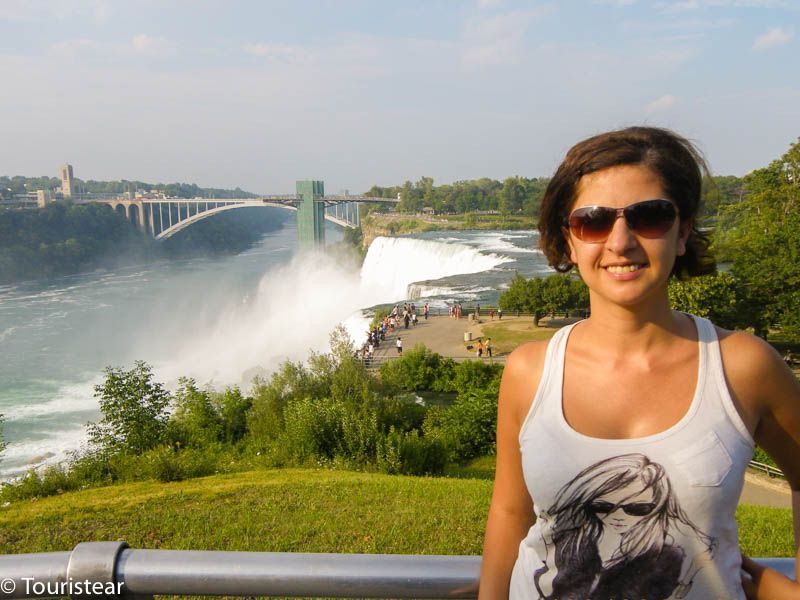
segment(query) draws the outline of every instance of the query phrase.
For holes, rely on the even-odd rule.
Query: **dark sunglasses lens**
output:
[[[615,210],[605,207],[584,207],[573,212],[569,219],[570,227],[578,238],[587,242],[597,242],[604,241],[608,236],[613,227],[616,216]]]
[[[606,514],[610,512],[614,509],[615,505],[611,503],[601,501],[597,501],[590,504],[592,512],[599,514]]]
[[[651,513],[655,507],[655,503],[630,503],[622,506],[623,510],[627,515],[634,516],[645,516]]]
[[[629,227],[638,234],[646,238],[656,238],[661,237],[671,228],[677,214],[675,207],[672,203],[666,200],[650,200],[631,205],[624,210],[625,217]]]

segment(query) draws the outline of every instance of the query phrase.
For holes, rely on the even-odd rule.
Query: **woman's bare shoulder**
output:
[[[770,400],[777,396],[785,396],[784,388],[791,388],[795,378],[776,350],[766,341],[747,332],[727,330],[717,327],[724,372],[730,390],[738,402],[756,419],[763,412]]]
[[[519,423],[528,411],[539,384],[542,374],[548,344],[545,340],[541,342],[530,342],[517,347],[508,357],[504,369],[500,392],[500,403],[509,407],[515,416],[515,420]]]

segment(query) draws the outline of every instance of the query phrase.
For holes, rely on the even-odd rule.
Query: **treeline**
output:
[[[715,192],[713,244],[718,260],[723,261],[728,269],[708,276],[692,278],[684,281],[671,280],[668,291],[673,308],[709,318],[719,326],[730,329],[750,329],[765,339],[771,329],[778,329],[787,338],[800,340],[800,142],[796,142],[782,157],[744,177],[740,182],[725,177]],[[588,295],[583,284],[572,275],[555,275],[527,280],[517,275],[508,289],[500,296],[499,305],[505,310],[517,310],[534,314],[537,322],[544,315],[588,308]]]
[[[253,467],[323,466],[389,473],[441,475],[448,466],[495,452],[497,396],[502,367],[475,361],[456,363],[420,346],[381,366],[380,377],[369,372],[359,360],[345,331],[339,326],[331,336],[331,353],[312,355],[306,364],[286,362],[270,378],[256,380],[250,396],[233,387],[220,391],[199,388],[193,380],[183,379],[174,395],[155,380],[150,366],[138,361],[131,369],[107,368],[105,380],[94,388],[100,405],[101,420],[88,426],[89,445],[65,463],[38,471],[32,470],[21,479],[1,489],[0,502],[39,497],[88,486],[143,479],[170,481]],[[448,403],[422,404],[416,394],[427,390],[452,397]]]
[[[280,228],[287,217],[282,211],[256,208],[233,211],[205,219],[182,231],[163,243],[159,243],[143,233],[126,219],[106,205],[94,204],[74,205],[68,202],[57,202],[35,210],[13,210],[0,211],[0,285],[31,279],[44,278],[78,273],[98,268],[111,268],[165,258],[244,251],[269,231]]]
[[[256,197],[256,195],[242,190],[238,187],[234,189],[206,188],[200,187],[195,184],[183,183],[151,183],[134,180],[107,181],[83,180],[75,178],[75,189],[77,194],[120,194],[142,190],[150,191],[155,190],[169,196],[183,198],[205,197],[224,198],[241,198]],[[55,177],[48,177],[0,176],[0,197],[9,198],[14,195],[29,192],[34,192],[41,189],[48,190],[61,189],[61,180]]]
[[[514,176],[501,181],[485,178],[435,186],[432,177],[423,177],[415,183],[407,181],[401,186],[387,187],[373,186],[365,195],[389,198],[401,198],[396,209],[401,212],[415,213],[430,209],[441,214],[455,214],[481,211],[494,212],[504,215],[521,214],[537,216],[549,178],[529,178]],[[742,179],[732,176],[717,176],[706,182],[704,189],[704,211],[701,217],[713,221],[722,208],[740,201],[745,190]]]

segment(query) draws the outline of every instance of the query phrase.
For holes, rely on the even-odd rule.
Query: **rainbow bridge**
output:
[[[186,199],[180,198],[110,198],[89,201],[109,205],[142,230],[158,240],[166,239],[199,221],[228,210],[253,207],[274,207],[296,211],[298,223],[298,239],[302,247],[324,245],[324,220],[330,221],[344,227],[355,228],[360,227],[360,215],[359,204],[370,203],[397,204],[400,200],[393,198],[384,198],[359,195],[338,195],[324,196],[324,181],[306,180],[296,183],[296,194],[282,195],[267,195],[254,198],[229,199],[203,198]]]

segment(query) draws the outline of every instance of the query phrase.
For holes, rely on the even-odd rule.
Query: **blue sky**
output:
[[[800,0],[596,0],[557,2],[499,0],[353,1],[71,0],[0,0],[0,174],[56,175],[60,164],[70,162],[81,179],[137,179],[155,182],[182,181],[268,193],[292,192],[296,179],[324,179],[327,192],[367,190],[372,184],[391,185],[431,175],[437,184],[480,177],[549,176],[572,143],[599,131],[640,123],[671,127],[698,143],[716,173],[742,175],[779,157],[800,135]]]

